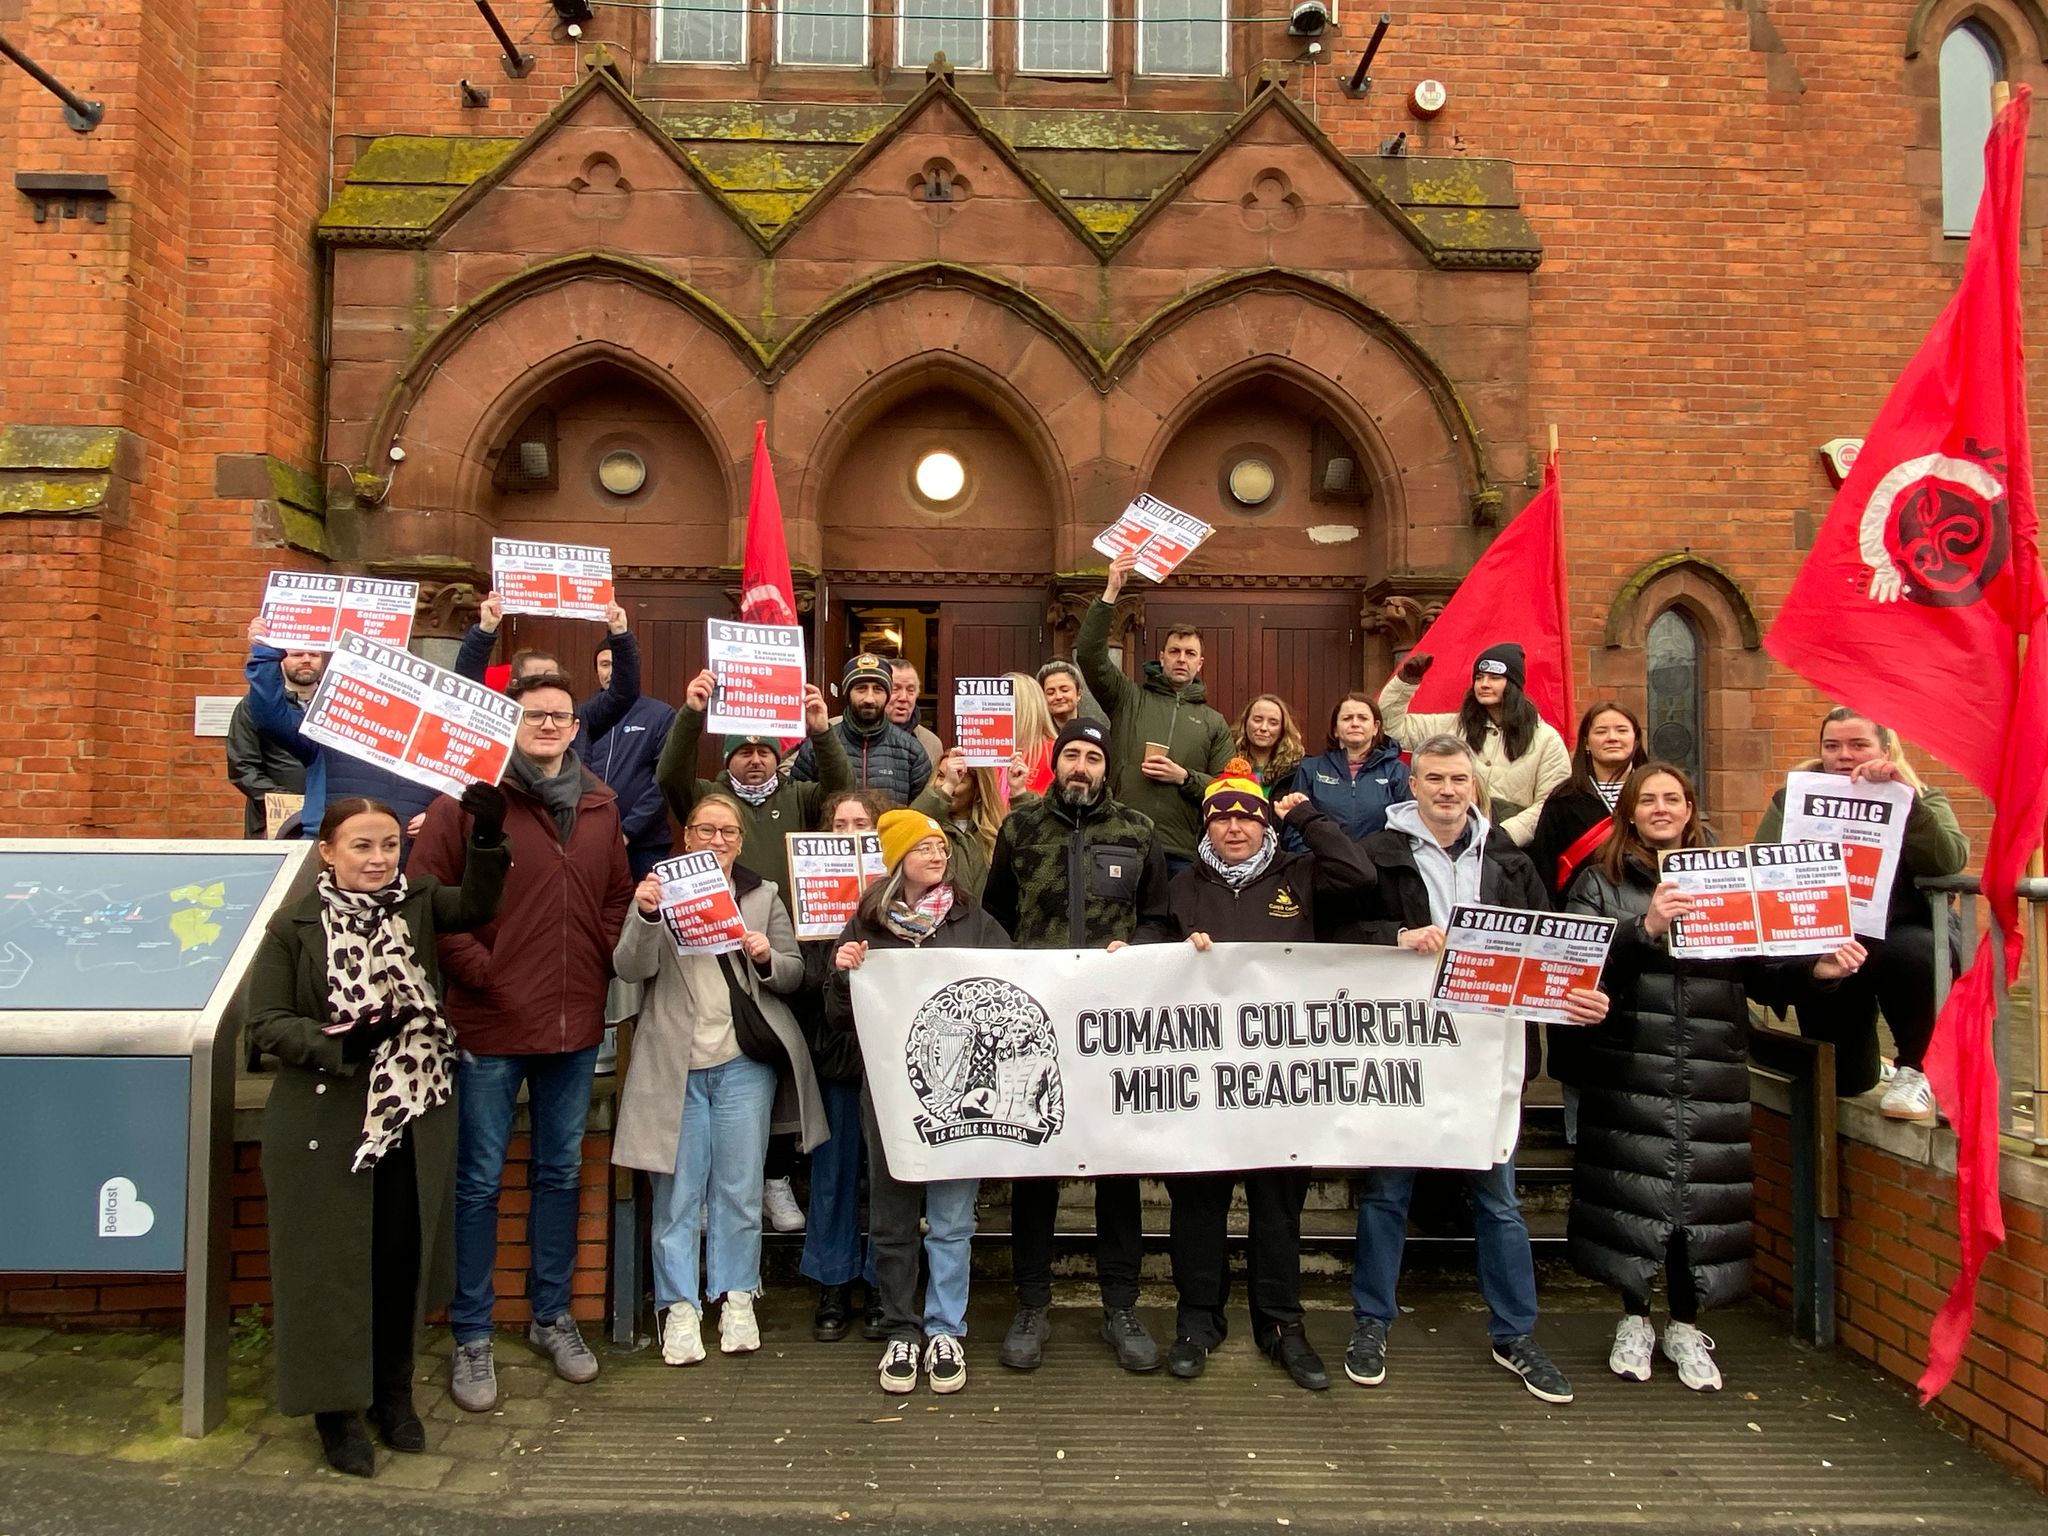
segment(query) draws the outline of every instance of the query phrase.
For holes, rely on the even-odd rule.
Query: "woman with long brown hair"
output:
[[[1580,1099],[1568,1238],[1568,1254],[1579,1272],[1619,1289],[1625,1309],[1610,1352],[1610,1369],[1625,1379],[1648,1380],[1656,1336],[1650,1320],[1650,1290],[1660,1270],[1666,1275],[1670,1318],[1661,1346],[1685,1386],[1716,1391],[1722,1383],[1711,1340],[1697,1326],[1700,1311],[1750,1294],[1752,1184],[1747,992],[1780,992],[1797,977],[1826,986],[1854,973],[1864,961],[1864,948],[1853,941],[1816,960],[1693,960],[1671,953],[1671,929],[1692,907],[1689,898],[1660,876],[1659,857],[1667,850],[1706,846],[1692,781],[1675,765],[1652,761],[1633,771],[1619,793],[1611,835],[1572,887],[1568,910],[1617,920],[1602,986],[1614,1002],[1605,1022],[1581,1029],[1576,1057]]]
[[[1334,820],[1356,841],[1385,829],[1388,808],[1412,798],[1407,764],[1402,761],[1400,745],[1387,737],[1378,703],[1366,692],[1352,691],[1343,695],[1332,708],[1325,752],[1302,765],[1295,786],[1309,797],[1317,809]]]
[[[1638,716],[1616,700],[1604,700],[1587,709],[1580,719],[1569,778],[1546,800],[1528,851],[1556,906],[1561,908],[1578,874],[1606,840],[1620,792],[1630,772],[1647,761],[1646,734]]]
[[[1263,693],[1250,700],[1231,729],[1237,757],[1248,765],[1252,776],[1269,798],[1277,798],[1299,787],[1293,782],[1305,755],[1304,736],[1289,705],[1277,694]]]
[[[496,915],[510,858],[503,835],[507,801],[495,786],[478,783],[460,801],[473,819],[459,887],[400,873],[401,826],[392,807],[360,796],[328,800],[317,833],[322,868],[314,890],[273,917],[253,962],[247,993],[250,1044],[280,1061],[263,1114],[262,1167],[268,1198],[278,1406],[286,1415],[311,1413],[330,1467],[367,1478],[375,1468],[363,1410],[389,1449],[412,1454],[425,1450],[425,1434],[411,1394],[416,1336],[425,1312],[452,1294],[456,1118],[451,1112],[455,1035],[441,1011],[437,934],[480,929]]]

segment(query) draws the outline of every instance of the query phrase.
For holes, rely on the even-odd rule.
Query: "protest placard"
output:
[[[1670,939],[1671,953],[1688,958],[1784,957],[1827,954],[1853,938],[1847,877],[1839,844],[1822,841],[1715,848],[1666,850],[1661,856],[1661,876],[1693,899],[1693,911],[1675,922]]]
[[[1210,525],[1147,493],[1141,493],[1112,525],[1092,540],[1092,548],[1114,559],[1128,551],[1137,552],[1137,572],[1159,583],[1215,531]]]
[[[852,918],[862,892],[886,870],[880,866],[879,839],[872,834],[828,834],[786,833],[794,925],[798,940],[836,939]],[[872,862],[864,845],[872,845]]]
[[[1454,905],[1431,996],[1456,1007],[1560,1024],[1575,1023],[1564,1013],[1564,998],[1572,989],[1597,988],[1616,924],[1613,919],[1477,905]]]
[[[749,734],[780,738],[802,738],[808,733],[804,720],[805,659],[803,633],[799,626],[761,625],[714,619],[707,621],[707,658],[715,681],[705,728],[711,735]]]
[[[1852,781],[1845,776],[1812,772],[1793,772],[1787,778],[1783,835],[1785,842],[1830,841],[1840,843],[1849,881],[1853,925],[1857,934],[1879,939],[1885,936],[1891,892],[1916,791],[1907,783]]]
[[[605,620],[614,597],[609,549],[598,547],[493,538],[492,545],[493,584],[505,613]]]
[[[262,607],[266,642],[281,649],[332,651],[344,633],[359,634],[401,650],[409,643],[419,588],[416,582],[274,570],[267,578]]]
[[[1434,961],[1396,949],[1335,945],[1219,944],[1202,954],[1181,945],[1140,946],[1119,952],[875,948],[850,976],[857,1030],[889,1169],[900,1180],[1174,1173],[1284,1166],[1484,1168],[1505,1160],[1517,1136],[1524,1053],[1522,1027],[1498,1015],[1462,1011],[1428,998]]]
[[[521,705],[490,689],[404,652],[355,634],[343,636],[306,711],[300,731],[324,746],[379,765],[402,777],[446,793],[458,794],[472,781],[498,782],[510,757],[521,715]]]
[[[697,852],[662,861],[651,872],[661,880],[661,916],[679,953],[716,955],[740,950],[745,927],[730,883],[712,852]]]
[[[1016,753],[1014,685],[1009,677],[965,677],[956,679],[954,709],[956,743],[968,767],[1008,767]]]
[[[280,791],[266,791],[263,796],[265,820],[265,839],[276,840],[283,830],[302,810],[305,798],[303,794]]]

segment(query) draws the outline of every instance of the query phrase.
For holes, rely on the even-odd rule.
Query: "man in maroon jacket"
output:
[[[457,1288],[449,1310],[455,1341],[450,1394],[467,1411],[489,1412],[498,1402],[492,1339],[500,1184],[521,1086],[528,1090],[530,1121],[528,1340],[570,1382],[594,1380],[599,1366],[570,1315],[582,1147],[614,949],[633,890],[616,798],[569,750],[578,730],[570,680],[545,672],[520,679],[507,690],[524,711],[504,782],[512,863],[497,919],[472,933],[444,936],[439,945],[445,1012],[457,1035],[459,1106],[455,1233]],[[460,879],[470,819],[445,795],[432,803],[412,854],[412,869],[452,883]]]

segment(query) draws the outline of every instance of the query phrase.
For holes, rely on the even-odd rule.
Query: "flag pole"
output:
[[[1559,450],[1559,434],[1557,424],[1553,422],[1548,425],[1547,433],[1548,439],[1548,453],[1554,459]]]

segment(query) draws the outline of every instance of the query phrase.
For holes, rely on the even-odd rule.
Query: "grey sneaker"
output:
[[[1160,1351],[1132,1307],[1105,1307],[1099,1336],[1114,1349],[1119,1366],[1128,1371],[1143,1373],[1157,1369],[1162,1362]]]
[[[1048,1311],[1045,1307],[1020,1303],[1002,1345],[998,1359],[1007,1367],[1019,1370],[1034,1370],[1041,1364],[1043,1347],[1051,1332]]]
[[[499,1394],[495,1371],[493,1342],[487,1338],[468,1343],[458,1343],[452,1357],[450,1396],[459,1407],[473,1413],[491,1412],[499,1405]]]
[[[583,1384],[596,1379],[600,1369],[598,1359],[581,1338],[577,1325],[569,1314],[565,1313],[545,1326],[537,1321],[529,1325],[528,1342],[537,1352],[549,1356],[559,1377],[572,1383]]]

